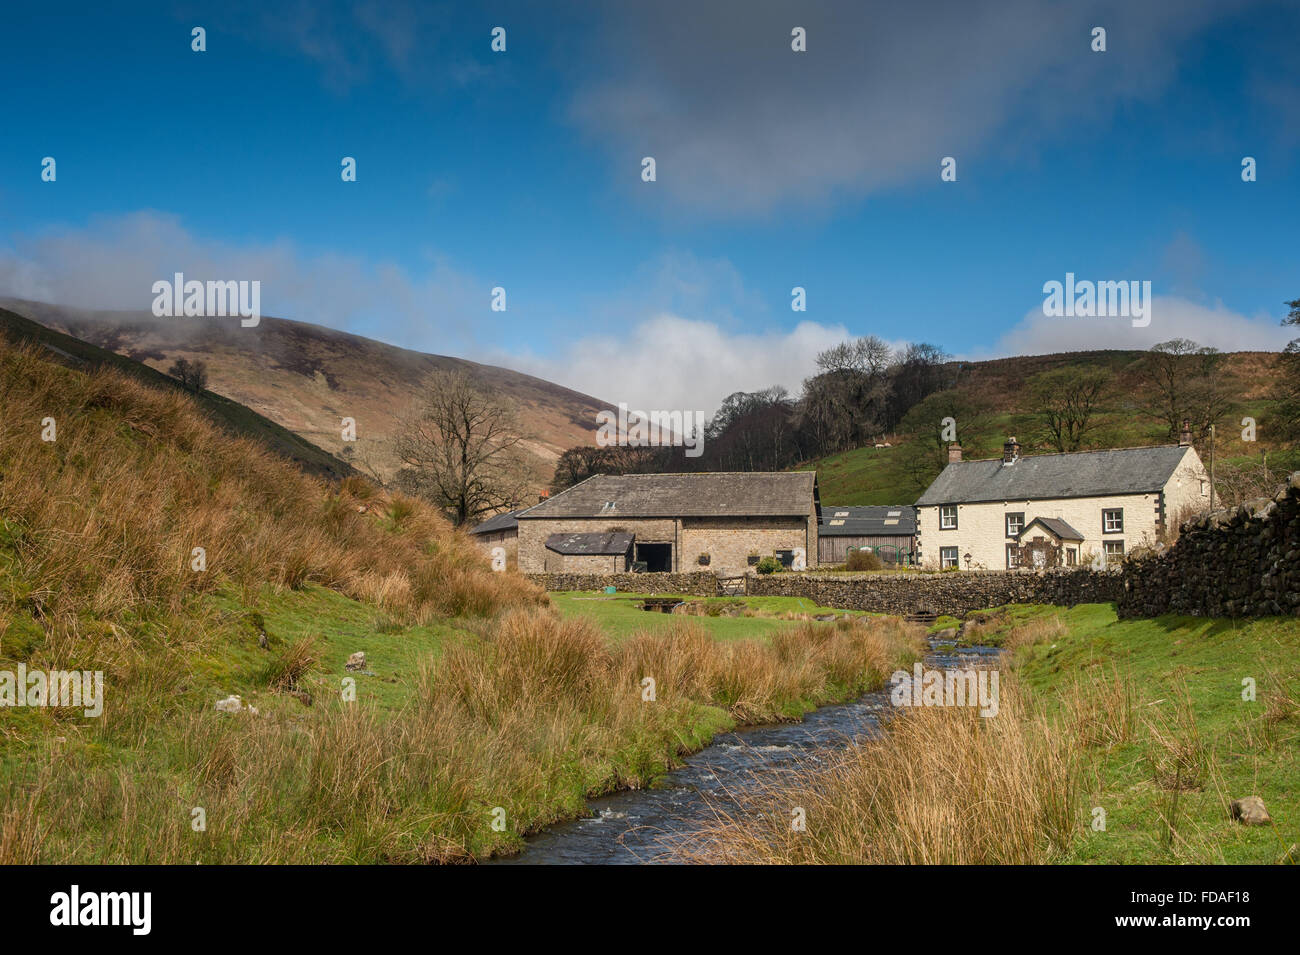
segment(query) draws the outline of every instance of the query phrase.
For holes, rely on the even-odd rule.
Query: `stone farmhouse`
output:
[[[884,506],[823,506],[818,538],[819,551],[818,558],[820,564],[843,564],[852,549],[869,549],[880,556],[885,563],[898,565],[911,563],[915,550],[916,522],[916,508],[911,504]]]
[[[950,447],[950,463],[917,502],[920,563],[928,567],[970,569],[1005,569],[1114,564],[1137,546],[1154,543],[1161,531],[1210,505],[1209,478],[1185,428],[1179,445],[1023,456],[1014,437],[1005,443],[1001,459],[962,461],[960,446]]]
[[[519,570],[524,573],[579,573],[636,570],[683,573],[710,570],[724,577],[745,574],[764,556],[774,556],[787,566],[817,566],[819,505],[815,472],[771,473],[721,472],[707,473],[596,475],[517,514]]]

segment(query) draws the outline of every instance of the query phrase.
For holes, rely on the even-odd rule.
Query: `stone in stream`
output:
[[[1246,825],[1258,826],[1271,824],[1272,820],[1266,810],[1264,802],[1260,797],[1253,795],[1232,802],[1230,807],[1232,818]]]

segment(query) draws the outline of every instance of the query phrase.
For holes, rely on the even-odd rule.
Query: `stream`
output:
[[[554,825],[526,840],[526,847],[519,855],[491,860],[493,864],[637,864],[678,862],[671,845],[713,819],[717,811],[735,812],[746,795],[799,766],[814,766],[830,754],[879,731],[881,713],[891,707],[888,688],[866,694],[852,702],[825,706],[808,713],[801,722],[756,726],[717,735],[709,746],[685,758],[683,765],[658,779],[655,788],[622,791],[587,801],[592,816]],[[987,668],[993,664],[999,651],[990,647],[959,648],[933,641],[924,663],[930,669]]]

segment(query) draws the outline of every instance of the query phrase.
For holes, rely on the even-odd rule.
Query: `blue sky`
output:
[[[5,143],[0,155],[0,293],[94,307],[148,309],[152,281],[182,270],[190,277],[261,279],[263,312],[329,325],[413,348],[507,364],[634,407],[711,407],[728,392],[780,383],[795,390],[818,350],[849,334],[931,342],[970,358],[1091,347],[1140,347],[1181,335],[1226,349],[1281,347],[1283,300],[1300,297],[1300,68],[1294,55],[1300,12],[1296,2],[1059,3],[1009,0],[998,4],[717,3],[593,4],[305,4],[61,5],[58,13],[10,9],[0,47]],[[1120,320],[1044,318],[1042,285],[1070,271],[1082,278],[1151,280],[1157,303],[1149,329]],[[791,27],[807,28],[808,52],[790,51]],[[341,157],[357,158],[358,182],[340,181]],[[941,157],[957,158],[957,182],[940,182]],[[791,287],[807,288],[808,311],[790,311]],[[507,312],[489,310],[491,287],[507,289]],[[1241,157],[1257,159],[1258,181],[1241,182]],[[657,182],[640,181],[644,155],[657,157]],[[40,181],[42,157],[57,159],[57,182]],[[207,52],[191,51],[191,27],[207,29]],[[1092,26],[1107,28],[1105,53],[1090,50]],[[492,27],[506,28],[506,52],[490,51]]]

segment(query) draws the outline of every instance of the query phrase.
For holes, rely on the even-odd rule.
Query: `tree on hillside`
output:
[[[183,387],[196,393],[206,388],[208,379],[207,367],[205,362],[201,360],[191,361],[185,358],[177,358],[167,371],[169,375],[179,380]]]
[[[681,449],[661,447],[594,446],[590,445],[571,448],[560,454],[550,486],[550,493],[556,494],[596,474],[615,475],[641,473],[659,473],[675,469],[674,452]]]
[[[1096,427],[1098,414],[1109,397],[1114,375],[1106,368],[1080,368],[1064,367],[1039,373],[1028,381],[1026,394],[1027,410],[1039,420],[1041,437],[1051,447],[1060,452],[1070,452],[1079,450],[1089,432]]]
[[[890,387],[885,417],[885,428],[893,429],[911,409],[929,396],[941,390],[952,388],[955,383],[953,376],[945,371],[945,366],[951,357],[937,346],[926,343],[914,343],[908,345],[897,354],[889,370]]]
[[[955,424],[957,441],[963,446],[963,455],[968,459],[976,455],[981,447],[984,434],[991,424],[992,414],[984,401],[960,389],[947,389],[930,395],[913,407],[900,422],[899,431],[908,438],[897,451],[903,469],[918,492],[923,491],[948,464],[949,442],[945,436],[945,419],[951,418]]]
[[[1227,413],[1233,400],[1233,391],[1225,375],[1224,354],[1213,348],[1203,347],[1192,341],[1180,338],[1154,345],[1143,358],[1142,365],[1146,410],[1164,424],[1170,440],[1177,440],[1184,420],[1190,421],[1197,439],[1207,438],[1212,425],[1217,425]]]
[[[736,392],[726,397],[705,428],[703,454],[698,458],[684,460],[689,469],[719,470],[768,471],[784,469],[801,458],[794,421],[794,406],[785,387],[774,386],[757,392]]]
[[[1300,439],[1300,337],[1289,342],[1283,352],[1281,366],[1282,375],[1277,387],[1278,411],[1283,424],[1283,429],[1288,436]],[[1289,309],[1288,314],[1282,320],[1282,326],[1300,326],[1300,298],[1286,303]]]
[[[818,374],[805,380],[798,410],[800,424],[812,438],[818,456],[861,446],[875,440],[884,430],[890,388],[888,374],[892,356],[889,346],[877,336],[865,336],[827,349],[817,356]]]
[[[479,389],[463,371],[437,371],[424,382],[420,400],[400,421],[393,448],[402,465],[394,481],[398,486],[441,507],[456,525],[463,525],[493,511],[517,506],[524,496],[526,481],[519,446],[521,438],[516,430],[514,409]]]

